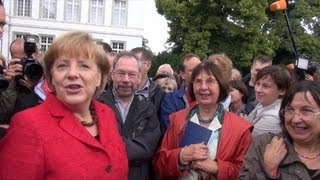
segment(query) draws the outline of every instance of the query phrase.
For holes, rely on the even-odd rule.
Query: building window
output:
[[[112,24],[115,25],[121,26],[125,26],[127,22],[127,1],[125,0],[115,0],[114,3],[112,19]]]
[[[46,35],[41,35],[40,38],[40,50],[42,53],[46,51],[52,43],[52,42],[54,38],[54,36]]]
[[[30,17],[31,15],[31,0],[16,0],[15,3],[16,1],[15,5],[16,9],[16,14],[17,16],[21,16]]]
[[[89,12],[90,10],[89,17],[89,23],[99,24],[103,24],[104,16],[104,1],[102,0],[90,0],[90,8]]]
[[[13,39],[22,38],[24,38],[24,34],[20,33],[14,33],[13,35]]]
[[[66,7],[66,19],[67,21],[80,22],[80,11],[81,13],[80,4],[80,0],[67,0]]]
[[[49,19],[56,19],[56,8],[57,4],[56,0],[42,0],[41,15],[42,18]]]
[[[111,42],[112,44],[112,48],[113,52],[115,52],[119,53],[125,51],[125,43],[123,42]]]

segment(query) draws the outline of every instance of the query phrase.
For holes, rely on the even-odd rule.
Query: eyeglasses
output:
[[[138,73],[132,72],[127,73],[129,72],[117,71],[114,73],[115,77],[120,78],[124,78],[127,74],[129,78],[130,79],[134,79],[138,78]]]
[[[300,114],[298,115],[305,117],[303,118],[311,119],[320,114],[320,112],[316,112],[316,113],[309,109],[304,109],[300,110],[297,112],[295,112],[295,109],[287,107],[288,108],[282,109],[281,108],[280,113],[286,118],[292,118],[295,116],[293,115]]]
[[[201,87],[202,84],[204,84],[208,87],[212,87],[214,85],[218,83],[217,80],[211,78],[206,80],[205,81],[200,79],[197,79],[193,81],[193,85],[196,87]]]

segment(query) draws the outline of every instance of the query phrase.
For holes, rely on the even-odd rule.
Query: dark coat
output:
[[[16,85],[15,81],[10,81],[9,87],[5,90],[1,92],[0,93],[0,124],[9,124],[10,118],[14,110],[16,100],[17,96]]]
[[[163,97],[167,94],[161,89],[161,87],[154,82],[155,81],[150,80],[149,93],[149,99],[155,107],[157,111],[158,118],[160,118],[160,111],[162,100],[165,98]]]
[[[151,102],[147,101],[142,98],[141,99],[135,96],[129,110],[125,123],[122,122],[121,116],[115,104],[116,104],[111,88],[110,88],[100,96],[100,100],[104,103],[111,107],[114,111],[118,122],[118,126],[120,133],[124,140],[126,145],[127,154],[129,161],[129,180],[146,180],[150,179],[149,174],[151,170],[149,166],[151,161],[151,158],[155,152],[160,136],[160,127],[158,119],[156,114],[156,110],[154,106]]]
[[[33,91],[26,95],[22,98],[17,98],[16,102],[15,107],[14,113],[16,113],[29,108],[33,107],[42,103],[44,101]]]

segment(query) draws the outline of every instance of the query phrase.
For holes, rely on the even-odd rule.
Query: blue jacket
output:
[[[164,98],[161,104],[160,115],[160,125],[162,134],[164,134],[166,131],[170,123],[169,122],[169,115],[172,113],[186,108],[186,104],[184,99],[183,98],[186,92],[185,89],[185,87],[183,87],[178,90],[174,92],[167,94]]]

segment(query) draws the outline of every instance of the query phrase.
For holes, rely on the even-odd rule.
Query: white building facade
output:
[[[25,34],[34,34],[39,36],[39,42],[38,46],[41,51],[45,51],[50,45],[55,37],[64,32],[75,30],[81,30],[89,32],[95,40],[99,41],[108,42],[115,52],[123,51],[142,46],[144,26],[144,0],[3,0],[7,16],[7,23],[0,46],[2,54],[6,57],[10,59],[9,48],[10,44],[15,38],[23,36]]]

